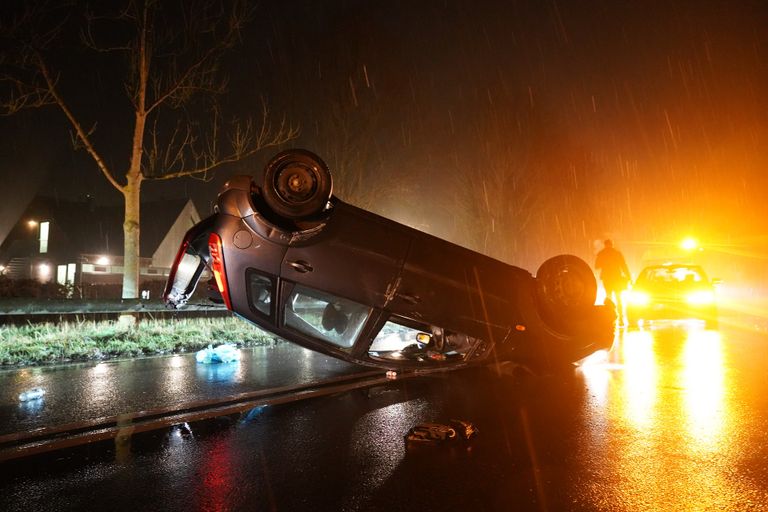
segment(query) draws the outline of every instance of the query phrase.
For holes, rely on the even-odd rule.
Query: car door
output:
[[[490,341],[500,341],[504,339],[511,323],[517,321],[512,301],[515,276],[512,267],[464,248],[419,232],[413,241],[402,272],[400,285],[395,296],[388,309],[396,314],[452,328],[470,335]]]
[[[383,308],[397,288],[399,274],[409,247],[411,238],[407,228],[389,220],[339,201],[322,230],[311,238],[294,242],[289,245],[281,266],[281,278],[316,290],[320,290],[376,308]]]

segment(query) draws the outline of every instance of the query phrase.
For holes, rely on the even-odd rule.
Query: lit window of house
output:
[[[66,275],[67,269],[66,265],[58,265],[57,268],[57,283],[61,285],[65,285],[66,283]]]
[[[48,248],[49,232],[50,222],[46,221],[40,223],[40,241],[39,252],[42,254],[48,252]]]

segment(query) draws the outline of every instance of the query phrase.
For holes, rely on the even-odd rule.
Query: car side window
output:
[[[324,292],[296,285],[287,300],[285,306],[285,325],[309,336],[317,338],[343,348],[351,348],[370,314],[371,308]]]
[[[385,324],[369,347],[369,356],[375,359],[396,360],[407,360],[419,362],[435,362],[465,360],[476,346],[482,342],[478,339],[459,333],[430,326],[411,327],[399,322],[390,320]]]
[[[265,275],[260,274],[254,271],[249,271],[247,275],[248,283],[248,297],[251,308],[256,312],[268,317],[271,316],[271,309],[273,301],[274,291],[274,279]]]

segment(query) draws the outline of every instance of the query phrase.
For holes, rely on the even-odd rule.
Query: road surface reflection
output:
[[[693,325],[673,325],[661,329],[621,331],[612,350],[601,362],[590,362],[581,368],[589,391],[586,405],[591,412],[591,426],[584,437],[583,451],[587,457],[602,462],[597,477],[590,485],[593,503],[604,503],[606,509],[641,510],[722,510],[733,504],[733,495],[761,495],[761,491],[748,481],[733,478],[732,469],[742,445],[733,442],[741,435],[738,426],[744,424],[743,409],[729,391],[739,385],[726,370],[724,345],[721,333]]]
[[[620,331],[612,351],[585,363],[572,375],[528,376],[508,367],[478,368],[406,379],[292,402],[131,435],[131,425],[115,441],[13,462],[0,486],[4,510],[80,510],[92,508],[94,487],[110,510],[496,510],[640,511],[765,510],[768,502],[768,444],[765,433],[768,428],[768,337],[764,331],[737,329],[721,321],[722,331],[710,331],[697,324],[675,324],[653,329]],[[192,356],[80,366],[82,379],[73,379],[69,369],[21,370],[5,376],[11,397],[24,385],[56,381],[40,405],[41,420],[60,410],[64,390],[105,407],[109,397],[142,397],[143,403],[161,403],[182,393],[190,399],[294,383],[297,375],[315,379],[343,374],[348,370],[336,361],[284,343],[279,348],[246,351],[238,364],[217,369],[196,365]],[[403,439],[409,428],[421,422],[444,422],[454,418],[471,420],[480,430],[473,442],[408,448]],[[6,406],[6,418],[13,420],[19,405]]]

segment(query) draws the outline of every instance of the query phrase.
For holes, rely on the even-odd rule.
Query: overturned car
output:
[[[276,155],[265,167],[263,184],[256,184],[250,176],[237,176],[228,181],[218,197],[215,213],[188,231],[178,252],[163,297],[169,307],[180,308],[189,300],[202,277],[211,276],[227,308],[243,318],[298,345],[352,362],[387,369],[439,369],[493,361],[511,361],[543,372],[565,367],[600,349],[610,348],[614,338],[614,307],[595,305],[597,285],[591,269],[583,260],[571,255],[558,255],[542,263],[535,276],[525,271],[353,206],[332,195],[332,179],[328,167],[319,157],[305,150],[287,150]]]

